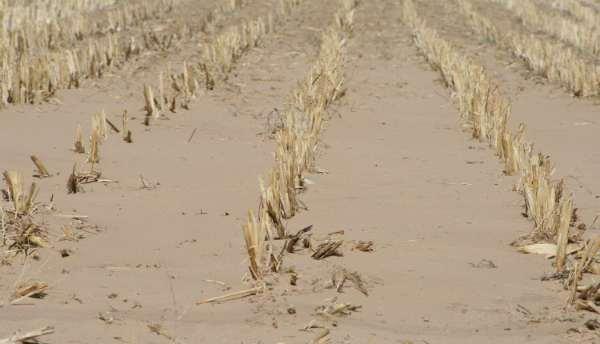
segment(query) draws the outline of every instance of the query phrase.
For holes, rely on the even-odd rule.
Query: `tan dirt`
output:
[[[0,339],[16,331],[53,325],[57,332],[42,339],[50,343],[310,343],[323,329],[300,330],[312,320],[331,331],[331,343],[593,343],[599,339],[582,324],[598,316],[564,309],[567,295],[558,283],[539,279],[553,270],[549,259],[517,253],[509,243],[531,230],[531,223],[522,217],[522,197],[511,190],[517,180],[502,175],[502,167],[487,146],[471,140],[463,130],[450,96],[412,45],[410,33],[401,22],[401,2],[381,0],[362,1],[356,12],[356,26],[346,50],[347,93],[330,113],[317,165],[329,173],[312,175],[302,201],[309,207],[287,224],[290,233],[312,224],[313,239],[342,230],[344,256],[315,261],[304,251],[284,257],[284,270],[270,293],[217,305],[195,305],[196,301],[249,287],[241,280],[248,268],[241,228],[248,210],[258,206],[258,178],[272,166],[274,142],[268,135],[268,118],[283,108],[288,95],[308,71],[318,52],[320,32],[332,22],[335,3],[307,0],[277,32],[243,57],[226,83],[198,98],[188,111],[181,111],[144,128],[142,87],[170,62],[175,66],[199,54],[197,43],[185,42],[177,52],[144,56],[107,78],[59,94],[60,104],[10,107],[1,111],[0,169],[20,169],[31,182],[31,153],[41,158],[54,176],[39,181],[43,203],[53,195],[57,213],[90,216],[81,224],[48,214],[43,220],[51,230],[52,248],[41,250],[39,261],[20,256],[0,268],[0,305],[10,296],[19,280],[38,279],[50,284],[47,297],[0,307]],[[523,80],[524,67],[504,67],[511,58],[474,39],[451,6],[439,0],[420,4],[428,21],[469,52],[475,51],[514,100],[514,120],[528,123],[528,138],[554,159],[558,176],[565,176],[588,225],[600,210],[597,106],[591,101],[570,98],[564,91],[537,79]],[[65,185],[74,160],[83,158],[70,151],[78,122],[88,136],[91,114],[104,109],[113,122],[119,123],[122,110],[129,109],[134,143],[126,144],[114,133],[100,149],[102,176],[118,182],[86,185],[84,194],[67,195]],[[370,294],[366,297],[348,284],[340,294],[328,287],[332,272],[340,267],[360,273]],[[359,311],[333,321],[316,315],[314,310],[336,295],[339,301],[363,306]],[[255,17],[278,2],[256,1],[223,25],[230,25],[243,16]],[[63,227],[80,226],[81,241],[61,241]],[[352,250],[356,241],[374,241],[374,252]],[[183,6],[210,8],[216,1],[188,1]],[[191,23],[204,12],[189,10],[184,20]],[[141,189],[140,174],[156,188]],[[299,278],[296,286],[288,285],[292,268]],[[163,335],[154,334],[147,325],[160,325]],[[72,250],[70,257],[60,258],[60,249]]]

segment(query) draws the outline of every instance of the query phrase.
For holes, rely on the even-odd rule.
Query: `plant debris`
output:
[[[480,269],[495,269],[498,267],[497,266],[493,261],[486,259],[482,259],[477,263],[469,263],[472,267]]]
[[[15,304],[24,299],[28,297],[36,298],[40,299],[46,296],[46,291],[48,288],[48,284],[39,281],[35,281],[23,285],[18,288],[14,293],[11,300],[11,304]]]
[[[0,344],[17,344],[34,343],[38,342],[36,338],[46,335],[54,333],[54,327],[46,326],[46,327],[31,331],[23,333],[18,332],[13,335],[9,337],[4,339],[0,339]]]
[[[165,337],[166,338],[173,342],[175,342],[175,338],[170,335],[166,333],[161,324],[153,323],[155,324],[147,324],[148,329],[153,333],[159,336]]]
[[[368,291],[359,273],[357,272],[350,272],[343,268],[337,268],[332,275],[332,284],[336,291],[341,293],[346,282],[350,281],[355,288],[360,292],[366,296],[368,296]]]
[[[354,249],[364,252],[370,252],[374,251],[374,242],[372,241],[359,241],[354,247]]]
[[[587,329],[594,331],[600,329],[600,323],[598,320],[594,319],[588,319],[584,324]]]
[[[70,194],[74,194],[78,193],[82,191],[81,184],[88,184],[101,181],[100,176],[101,178],[101,172],[96,171],[92,169],[87,172],[77,172],[77,164],[74,164],[72,172],[69,176],[67,183],[67,192]]]
[[[289,253],[294,253],[296,249],[297,248],[295,248],[299,241],[304,238],[305,235],[312,230],[313,227],[314,226],[310,225],[306,227],[301,229],[294,235],[288,237],[288,240],[286,246],[286,251]]]
[[[354,312],[358,311],[363,307],[359,305],[355,305],[348,303],[337,303],[337,297],[326,300],[327,304],[317,307],[315,311],[317,315],[320,315],[330,319],[334,316],[346,316],[350,315]]]
[[[202,300],[195,303],[198,305],[210,303],[221,303],[235,300],[258,294],[264,289],[260,287],[257,287],[249,289],[235,292],[216,297],[211,298]]]
[[[323,344],[330,343],[330,339],[329,334],[330,336],[330,330],[328,329],[324,329],[323,331],[318,334],[317,335],[310,343],[311,344]]]
[[[325,243],[320,244],[312,255],[312,259],[313,258],[317,260],[324,259],[328,257],[333,256],[341,257],[344,255],[338,250],[344,242],[340,240],[339,241],[333,240],[334,241],[329,241]]]
[[[34,155],[31,155],[31,159],[37,169],[37,174],[34,176],[41,178],[50,177],[51,175],[46,167],[40,159]]]
[[[104,312],[98,314],[98,319],[110,325],[111,324],[115,321],[115,318],[113,317],[111,312]]]

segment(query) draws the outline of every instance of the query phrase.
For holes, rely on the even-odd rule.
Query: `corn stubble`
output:
[[[307,173],[314,172],[320,134],[324,127],[326,112],[330,104],[343,94],[342,55],[345,42],[344,36],[351,30],[356,1],[345,1],[346,6],[335,15],[334,24],[323,33],[319,56],[307,76],[290,95],[287,108],[281,115],[282,122],[275,132],[276,147],[275,152],[275,166],[270,170],[267,181],[259,180],[260,197],[258,217],[251,212],[247,223],[243,228],[250,257],[250,268],[252,272],[257,261],[266,262],[265,271],[277,271],[282,262],[282,258],[287,242],[283,247],[280,255],[276,257],[273,253],[273,240],[257,241],[267,246],[270,250],[262,250],[264,256],[259,259],[255,258],[256,252],[250,249],[257,246],[255,242],[247,239],[259,236],[269,239],[290,239],[286,231],[285,221],[293,216],[304,207],[298,196],[305,188],[304,178]],[[261,275],[251,274],[255,280],[261,280]],[[247,234],[253,229],[253,235]]]
[[[33,154],[30,158],[36,167],[37,169],[37,174],[36,176],[40,178],[50,177],[51,175],[44,163],[39,158],[34,155]]]
[[[36,200],[39,190],[37,183],[32,183],[28,190],[25,190],[23,174],[16,171],[4,171],[3,176],[8,192],[8,199],[12,204],[12,208],[6,208],[0,207],[1,227],[1,241],[0,245],[8,247],[8,253],[15,254],[22,252],[28,254],[30,250],[39,247],[46,247],[47,243],[42,228],[34,222],[34,216],[38,210]]]
[[[497,84],[488,76],[483,68],[461,53],[442,38],[421,19],[412,0],[405,0],[403,8],[404,21],[413,29],[415,44],[433,67],[440,71],[448,88],[452,90],[463,120],[470,129],[473,138],[487,142],[504,164],[506,175],[521,174],[517,189],[523,196],[526,210],[525,215],[533,221],[534,229],[526,238],[522,238],[518,242],[528,241],[533,242],[555,242],[558,246],[555,265],[558,272],[565,271],[567,264],[567,243],[579,240],[578,236],[570,232],[575,214],[572,198],[566,194],[563,181],[553,179],[554,168],[549,158],[543,154],[534,152],[533,145],[524,140],[525,125],[520,125],[516,133],[512,133],[507,125],[511,110],[509,100],[500,92]],[[495,29],[488,21],[479,17],[474,17],[486,31],[489,36],[496,36]]]
[[[269,172],[267,182],[259,177],[260,197],[258,212],[249,211],[246,223],[242,226],[249,262],[250,275],[254,281],[255,288],[200,301],[198,304],[221,302],[242,298],[263,292],[268,282],[264,281],[270,272],[277,272],[281,269],[283,255],[287,248],[287,240],[291,238],[286,232],[285,221],[295,215],[303,206],[297,196],[304,188],[304,174],[314,171],[314,165],[319,143],[319,135],[323,128],[326,111],[329,105],[343,94],[343,77],[341,71],[343,49],[345,41],[343,32],[352,27],[353,15],[343,15],[350,21],[340,26],[338,13],[335,18],[335,25],[323,33],[319,56],[305,80],[301,81],[289,97],[289,104],[282,117],[282,124],[276,131],[275,165]],[[266,22],[262,19],[242,25],[240,31],[228,31],[215,41],[206,51],[208,63],[201,64],[200,75],[212,75],[227,74],[244,51],[258,44],[263,35],[273,30],[272,19],[276,15],[270,14]],[[300,0],[281,0],[280,15],[290,15],[293,8],[300,4]],[[346,11],[353,11],[356,5],[355,0],[343,0]],[[277,255],[274,239],[281,239],[286,241]]]
[[[140,27],[149,20],[169,16],[173,9],[174,0],[156,0],[144,1],[134,0],[120,3],[116,6],[111,2],[111,7],[99,14],[91,12],[106,7],[101,3],[109,0],[97,0],[97,6],[89,6],[74,2],[68,8],[61,8],[59,4],[67,1],[63,0],[42,5],[47,2],[33,2],[26,7],[7,4],[0,29],[0,99],[0,107],[10,104],[29,104],[47,100],[54,97],[58,89],[79,87],[84,79],[101,78],[109,68],[119,66],[141,52],[141,48],[135,45],[135,37],[124,38],[121,42],[122,35],[116,34],[130,28]],[[89,7],[89,14],[78,10]]]
[[[561,84],[576,96],[584,97],[593,96],[600,94],[600,67],[585,58],[576,50],[566,45],[538,35],[522,33],[516,30],[498,30],[490,20],[473,8],[470,0],[457,0],[460,9],[468,19],[467,21],[474,30],[499,46],[508,50],[516,57],[522,60],[530,70],[543,76],[549,80]],[[575,41],[581,41],[580,45],[591,52],[597,49],[598,37],[579,37],[583,35],[587,35],[590,31],[586,29],[580,29],[585,33],[569,33],[569,39]],[[538,25],[553,26],[558,24],[553,22],[548,24],[537,23],[537,19],[531,19],[530,14],[524,14]],[[539,21],[546,23],[547,19],[542,16]]]
[[[128,117],[126,109],[122,115],[122,126],[121,130],[107,118],[106,112],[104,111],[93,114],[91,120],[91,129],[89,139],[89,149],[86,150],[83,139],[83,133],[80,125],[78,125],[73,149],[76,153],[83,154],[87,153],[87,157],[85,161],[89,164],[89,170],[80,173],[77,168],[78,164],[76,162],[67,180],[66,187],[68,194],[76,194],[83,190],[81,185],[96,182],[100,180],[101,172],[95,168],[101,162],[100,151],[101,145],[108,139],[110,130],[117,134],[120,134],[122,139],[128,143],[132,143],[131,132],[128,128]]]
[[[586,21],[578,21],[555,12],[546,11],[541,8],[530,0],[492,0],[511,11],[532,31],[541,31],[570,44],[584,52],[588,52],[595,55],[600,51],[600,35],[597,31],[598,22],[590,24]],[[594,11],[587,11],[593,14]]]
[[[144,107],[146,112],[145,125],[150,125],[152,121],[165,116],[167,111],[176,113],[178,108],[189,109],[191,103],[197,96],[201,89],[200,85],[203,84],[207,90],[212,90],[215,85],[216,74],[220,72],[220,78],[225,79],[227,74],[231,71],[236,61],[250,48],[258,45],[263,36],[270,32],[264,22],[264,18],[259,18],[253,21],[235,27],[218,35],[214,42],[206,46],[206,51],[212,51],[219,58],[206,55],[203,61],[193,64],[184,61],[180,73],[173,72],[170,66],[163,72],[159,72],[157,88],[144,84]],[[247,5],[247,1],[241,0],[231,0],[211,10],[202,20],[200,27],[201,32],[213,31],[215,25],[227,15],[236,11]],[[145,36],[146,46],[158,46],[163,50],[169,50],[173,37],[168,39],[169,47],[165,47],[165,39],[159,39],[150,34]],[[186,36],[192,37],[200,32],[192,32],[189,28]],[[159,94],[155,95],[154,88]]]
[[[270,12],[263,16],[248,20],[224,30],[205,46],[202,57],[199,62],[192,63],[184,60],[180,72],[174,72],[170,67],[164,72],[160,72],[158,79],[158,96],[155,96],[151,85],[146,85],[144,89],[145,110],[147,114],[144,124],[149,125],[153,119],[159,118],[155,115],[160,112],[164,115],[166,109],[175,114],[178,108],[189,109],[191,103],[199,95],[203,88],[208,91],[213,90],[217,82],[225,81],[240,59],[250,50],[259,46],[266,36],[274,31],[276,24],[283,22],[284,17],[292,15],[293,9],[301,4],[301,0],[282,0],[279,9]],[[237,10],[246,5],[246,1],[234,0],[220,7],[209,13],[204,20],[202,27],[204,31],[211,31],[213,24],[226,14]]]
[[[550,0],[550,5],[554,8],[558,10],[567,12],[587,25],[591,27],[597,27],[600,22],[600,16],[597,11],[590,10],[590,8],[584,6],[576,0]]]

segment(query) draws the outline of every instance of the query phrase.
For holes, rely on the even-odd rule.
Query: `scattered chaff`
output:
[[[152,190],[156,189],[159,184],[160,183],[151,183],[145,179],[143,175],[141,173],[140,176],[140,181],[142,185],[141,189],[146,190]]]
[[[307,227],[300,229],[297,233],[293,235],[288,237],[288,240],[286,244],[286,249],[288,253],[294,253],[295,251],[295,247],[300,240],[304,238],[302,237],[307,233],[312,230],[312,225],[307,226]]]
[[[33,343],[37,343],[37,338],[42,336],[47,335],[54,333],[54,327],[47,326],[47,327],[42,328],[35,330],[23,333],[18,332],[13,335],[9,337],[4,339],[0,339],[0,344],[16,344]]]
[[[359,241],[354,247],[354,249],[364,252],[370,252],[374,251],[374,242],[372,241]]]
[[[102,181],[108,181],[100,179],[101,173],[96,171],[88,171],[90,172],[85,172],[77,173],[77,176],[79,184],[87,184]]]
[[[19,287],[14,293],[11,300],[11,304],[16,304],[22,300],[29,297],[36,298],[42,298],[47,294],[45,293],[48,288],[48,284],[44,282],[37,281],[28,283]]]
[[[114,323],[115,319],[111,312],[100,312],[98,315],[98,319],[110,325],[110,324]]]
[[[54,216],[58,217],[70,219],[79,220],[85,220],[89,218],[90,217],[86,215],[68,214],[57,214]]]
[[[38,174],[34,176],[41,178],[50,177],[51,175],[46,167],[40,159],[34,155],[31,155],[31,159],[35,166],[36,166]]]
[[[317,315],[321,315],[331,320],[334,316],[347,316],[354,312],[358,311],[363,307],[359,305],[355,305],[347,303],[337,303],[337,297],[326,300],[327,304],[317,307],[315,311]]]
[[[204,282],[216,284],[222,287],[223,290],[226,291],[231,289],[231,287],[224,282],[216,280],[209,279],[205,279]]]
[[[331,256],[336,256],[340,257],[344,255],[338,250],[344,242],[340,240],[338,241],[331,241],[324,243],[320,244],[312,255],[312,259],[313,258],[317,260],[324,259]]]
[[[113,123],[107,118],[104,119],[113,132],[118,133],[116,134],[120,133],[120,131],[117,126]]]
[[[187,143],[191,143],[192,140],[194,136],[197,131],[197,128],[194,128],[194,129],[189,137],[187,141]]]
[[[351,272],[343,268],[337,268],[332,275],[332,284],[337,292],[341,293],[346,282],[346,281],[350,281],[355,288],[360,292],[366,296],[368,296],[368,291],[359,273],[357,272]]]
[[[498,267],[497,266],[492,260],[486,259],[482,259],[477,263],[469,263],[473,268],[484,269],[495,269]]]
[[[318,324],[316,319],[313,319],[303,327],[300,331],[310,331],[311,329],[320,328],[324,328],[324,327]]]
[[[249,289],[230,293],[220,296],[202,300],[195,303],[198,305],[212,303],[222,303],[226,302],[240,299],[251,296],[256,295],[263,290],[262,286]]]
[[[147,324],[148,329],[153,333],[159,336],[161,336],[173,342],[175,342],[175,338],[170,335],[166,333],[161,324],[154,323],[156,324]]]
[[[96,182],[113,182],[109,180],[100,179],[101,173],[97,171],[91,170],[87,172],[77,172],[77,164],[74,164],[72,171],[67,181],[67,192],[70,194],[74,194],[78,193],[82,191],[81,184],[88,184]]]

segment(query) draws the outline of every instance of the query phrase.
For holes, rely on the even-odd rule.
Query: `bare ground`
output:
[[[168,64],[198,56],[198,45],[188,41],[175,53],[144,56],[124,69],[81,89],[61,92],[58,104],[11,107],[2,111],[0,144],[1,168],[32,171],[29,154],[39,155],[55,176],[39,181],[45,203],[53,194],[56,211],[45,215],[54,247],[42,250],[38,261],[21,256],[0,269],[0,298],[7,299],[18,281],[37,278],[50,284],[47,297],[0,307],[0,338],[15,331],[53,325],[57,333],[43,338],[47,343],[309,343],[322,329],[300,330],[312,321],[331,330],[332,343],[539,343],[594,342],[598,337],[583,328],[583,322],[596,316],[564,310],[566,295],[557,283],[539,280],[553,268],[542,256],[523,256],[509,244],[532,227],[521,215],[522,199],[512,191],[515,180],[504,176],[499,162],[485,146],[473,141],[464,133],[448,93],[411,44],[410,32],[401,22],[401,4],[382,0],[362,1],[356,13],[356,27],[346,49],[347,94],[331,112],[317,165],[329,173],[310,176],[311,184],[301,198],[308,208],[287,224],[291,232],[312,224],[315,238],[343,230],[343,256],[314,261],[305,251],[286,256],[284,272],[271,293],[218,305],[194,305],[198,300],[246,288],[241,278],[248,271],[241,230],[246,211],[258,205],[258,179],[272,164],[273,141],[269,137],[268,118],[281,109],[297,81],[304,77],[318,50],[320,33],[331,21],[335,5],[307,0],[280,29],[242,59],[227,82],[197,99],[190,110],[176,113],[146,129],[142,124],[142,87]],[[585,221],[589,224],[600,209],[598,171],[596,104],[592,101],[569,98],[562,90],[530,77],[512,58],[473,38],[450,5],[437,0],[422,7],[430,23],[487,65],[513,99],[515,120],[528,124],[528,137],[553,158],[574,192]],[[103,108],[115,122],[125,108],[130,112],[134,143],[126,145],[115,134],[102,146],[100,166],[104,177],[118,182],[85,186],[85,193],[67,196],[64,185],[76,156],[70,151],[77,122],[87,130],[91,114]],[[333,271],[340,267],[360,273],[366,283],[369,297],[347,285],[341,294],[327,287]],[[358,312],[333,320],[315,316],[315,309],[331,298],[363,306]],[[258,1],[223,23],[224,28],[242,16],[254,16],[273,6],[271,1]],[[374,241],[374,252],[352,250],[356,241]],[[63,229],[78,228],[79,241],[64,241]],[[75,214],[90,216],[80,224],[54,215]],[[143,190],[139,174],[155,187]],[[298,277],[296,286],[288,285],[292,269]],[[160,325],[162,336],[152,332],[147,325]],[[188,11],[188,23],[203,11]],[[62,259],[59,250],[69,249],[72,255]],[[201,1],[203,8],[209,8],[215,1]]]

